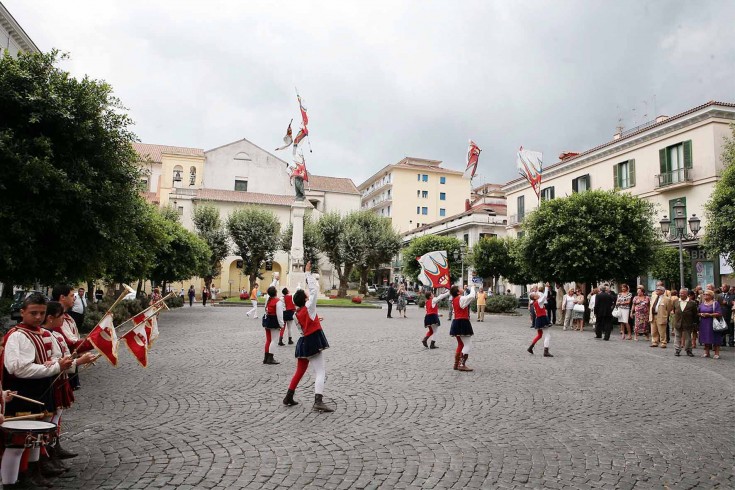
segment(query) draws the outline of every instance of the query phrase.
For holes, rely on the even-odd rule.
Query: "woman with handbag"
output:
[[[566,295],[565,294],[563,298],[564,324],[563,331],[573,327],[572,321],[573,317],[573,309],[576,303],[576,299],[575,292],[574,288],[570,288]]]
[[[645,335],[647,341],[649,340],[650,330],[649,318],[650,300],[648,296],[646,295],[644,286],[639,285],[637,289],[637,295],[632,299],[634,322],[634,331],[635,341],[638,341],[638,335]]]
[[[621,291],[617,297],[615,308],[612,315],[617,318],[620,326],[621,339],[625,340],[627,334],[627,340],[632,340],[632,335],[630,329],[629,320],[632,301],[632,295],[629,290],[629,286],[626,284],[621,284]]]
[[[572,320],[574,324],[574,330],[583,331],[584,322],[585,306],[585,299],[581,289],[577,289],[576,293],[572,316]]]
[[[718,324],[723,321],[722,318],[720,306],[714,299],[714,292],[708,289],[703,292],[703,300],[699,307],[699,315],[700,319],[699,328],[699,341],[704,344],[704,353],[702,357],[710,358],[710,350],[714,345],[714,359],[720,359],[719,350],[723,333],[726,332],[726,328],[719,331]]]

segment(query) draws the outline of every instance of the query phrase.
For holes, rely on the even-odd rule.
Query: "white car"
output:
[[[369,285],[367,289],[368,294],[376,294],[377,292],[377,287],[374,285]]]

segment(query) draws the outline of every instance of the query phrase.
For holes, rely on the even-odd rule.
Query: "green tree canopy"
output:
[[[231,238],[235,245],[235,251],[243,259],[243,274],[249,275],[250,287],[256,282],[260,269],[266,260],[272,260],[275,253],[281,246],[280,223],[275,214],[270,211],[253,207],[246,207],[234,211],[227,219],[227,229]]]
[[[401,245],[401,237],[393,228],[390,220],[368,211],[358,211],[348,215],[346,219],[346,249],[360,277],[360,293],[367,293],[367,283],[369,272],[384,263],[389,262],[399,252]]]
[[[664,281],[668,288],[679,286],[675,289],[681,288],[680,281],[680,264],[678,247],[668,247],[661,245],[655,249],[652,264],[649,271],[653,278]],[[685,250],[683,251],[684,271],[684,287],[689,287],[691,280],[691,270],[689,253]]]
[[[59,58],[58,53],[9,55],[7,51],[0,58],[0,162],[2,173],[0,181],[0,219],[4,227],[0,242],[0,281],[9,284],[28,284],[37,280],[48,284],[61,280],[76,281],[99,277],[122,243],[135,242],[133,221],[139,205],[137,157],[131,145],[136,138],[129,128],[131,121],[109,84],[88,78],[76,79],[55,66]]]
[[[427,235],[422,237],[418,237],[410,241],[408,245],[402,250],[403,264],[403,274],[416,281],[421,269],[419,264],[416,259],[428,252],[439,250],[445,250],[447,253],[447,257],[450,270],[450,278],[452,283],[456,282],[460,277],[462,264],[460,259],[455,259],[455,251],[458,256],[461,249],[461,240],[451,237],[432,235]]]
[[[194,225],[197,231],[197,235],[207,244],[211,253],[209,259],[205,274],[203,276],[207,287],[211,287],[213,278],[219,276],[221,272],[221,263],[227,256],[229,252],[228,236],[220,216],[218,209],[211,205],[202,205],[194,208],[193,219]]]
[[[154,263],[151,273],[151,278],[157,282],[166,283],[188,279],[194,276],[203,276],[209,269],[211,252],[205,241],[193,233],[185,229],[178,221],[178,213],[171,214],[165,208],[161,210],[162,218],[161,223],[166,236],[165,243],[161,246],[150,251],[154,256]]]
[[[721,158],[725,167],[719,180],[715,185],[714,190],[705,208],[707,221],[703,243],[710,253],[716,256],[723,255],[727,256],[727,262],[735,268],[735,124],[731,125],[732,137],[726,140]]]
[[[530,269],[523,255],[525,238],[506,238],[510,260],[510,266],[503,276],[513,284],[522,285],[527,285],[541,280],[542,278],[538,275],[537,271]]]
[[[320,243],[319,232],[316,225],[311,218],[308,214],[304,216],[304,236],[304,263],[312,261],[312,271],[319,271],[319,241]],[[287,252],[291,250],[293,231],[293,226],[291,222],[283,232],[281,238],[281,249]]]
[[[318,232],[319,242],[319,247],[334,267],[337,273],[339,281],[338,297],[345,297],[347,292],[347,285],[349,278],[354,266],[353,258],[350,254],[347,246],[348,242],[346,235],[347,226],[346,219],[338,213],[325,213],[316,223],[316,228]]]
[[[526,268],[537,278],[550,281],[567,282],[591,282],[601,280],[624,279],[635,277],[646,272],[651,264],[654,249],[659,242],[653,227],[653,207],[651,203],[627,194],[610,191],[594,190],[542,202],[540,207],[527,216],[523,223],[524,235],[521,254]]]
[[[502,238],[492,237],[490,238],[483,238],[473,247],[468,260],[478,275],[484,278],[492,278],[496,285],[500,276],[507,277],[513,273],[514,265],[511,250],[512,241],[508,238]]]

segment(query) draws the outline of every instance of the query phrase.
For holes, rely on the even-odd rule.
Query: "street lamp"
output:
[[[686,206],[678,199],[673,208],[673,222],[666,215],[660,221],[661,231],[665,240],[672,241],[678,240],[680,269],[680,288],[684,286],[684,275],[683,252],[682,239],[690,240],[694,240],[700,230],[701,221],[694,213],[688,221],[691,233],[687,233],[686,229],[687,223],[685,212]]]
[[[454,250],[453,254],[454,260],[461,260],[461,276],[460,285],[463,286],[464,278],[464,259],[466,255],[467,249],[467,245],[465,242],[461,242],[459,250]]]

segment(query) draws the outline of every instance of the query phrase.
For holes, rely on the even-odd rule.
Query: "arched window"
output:
[[[195,166],[191,166],[193,167],[190,167],[190,175],[189,184],[190,186],[194,186],[196,183],[196,175],[197,171]]]
[[[251,158],[249,154],[244,152],[240,152],[236,154],[234,158],[236,160],[251,161]]]
[[[173,170],[173,187],[177,188],[181,187],[183,178],[183,167],[180,165],[176,165]]]

